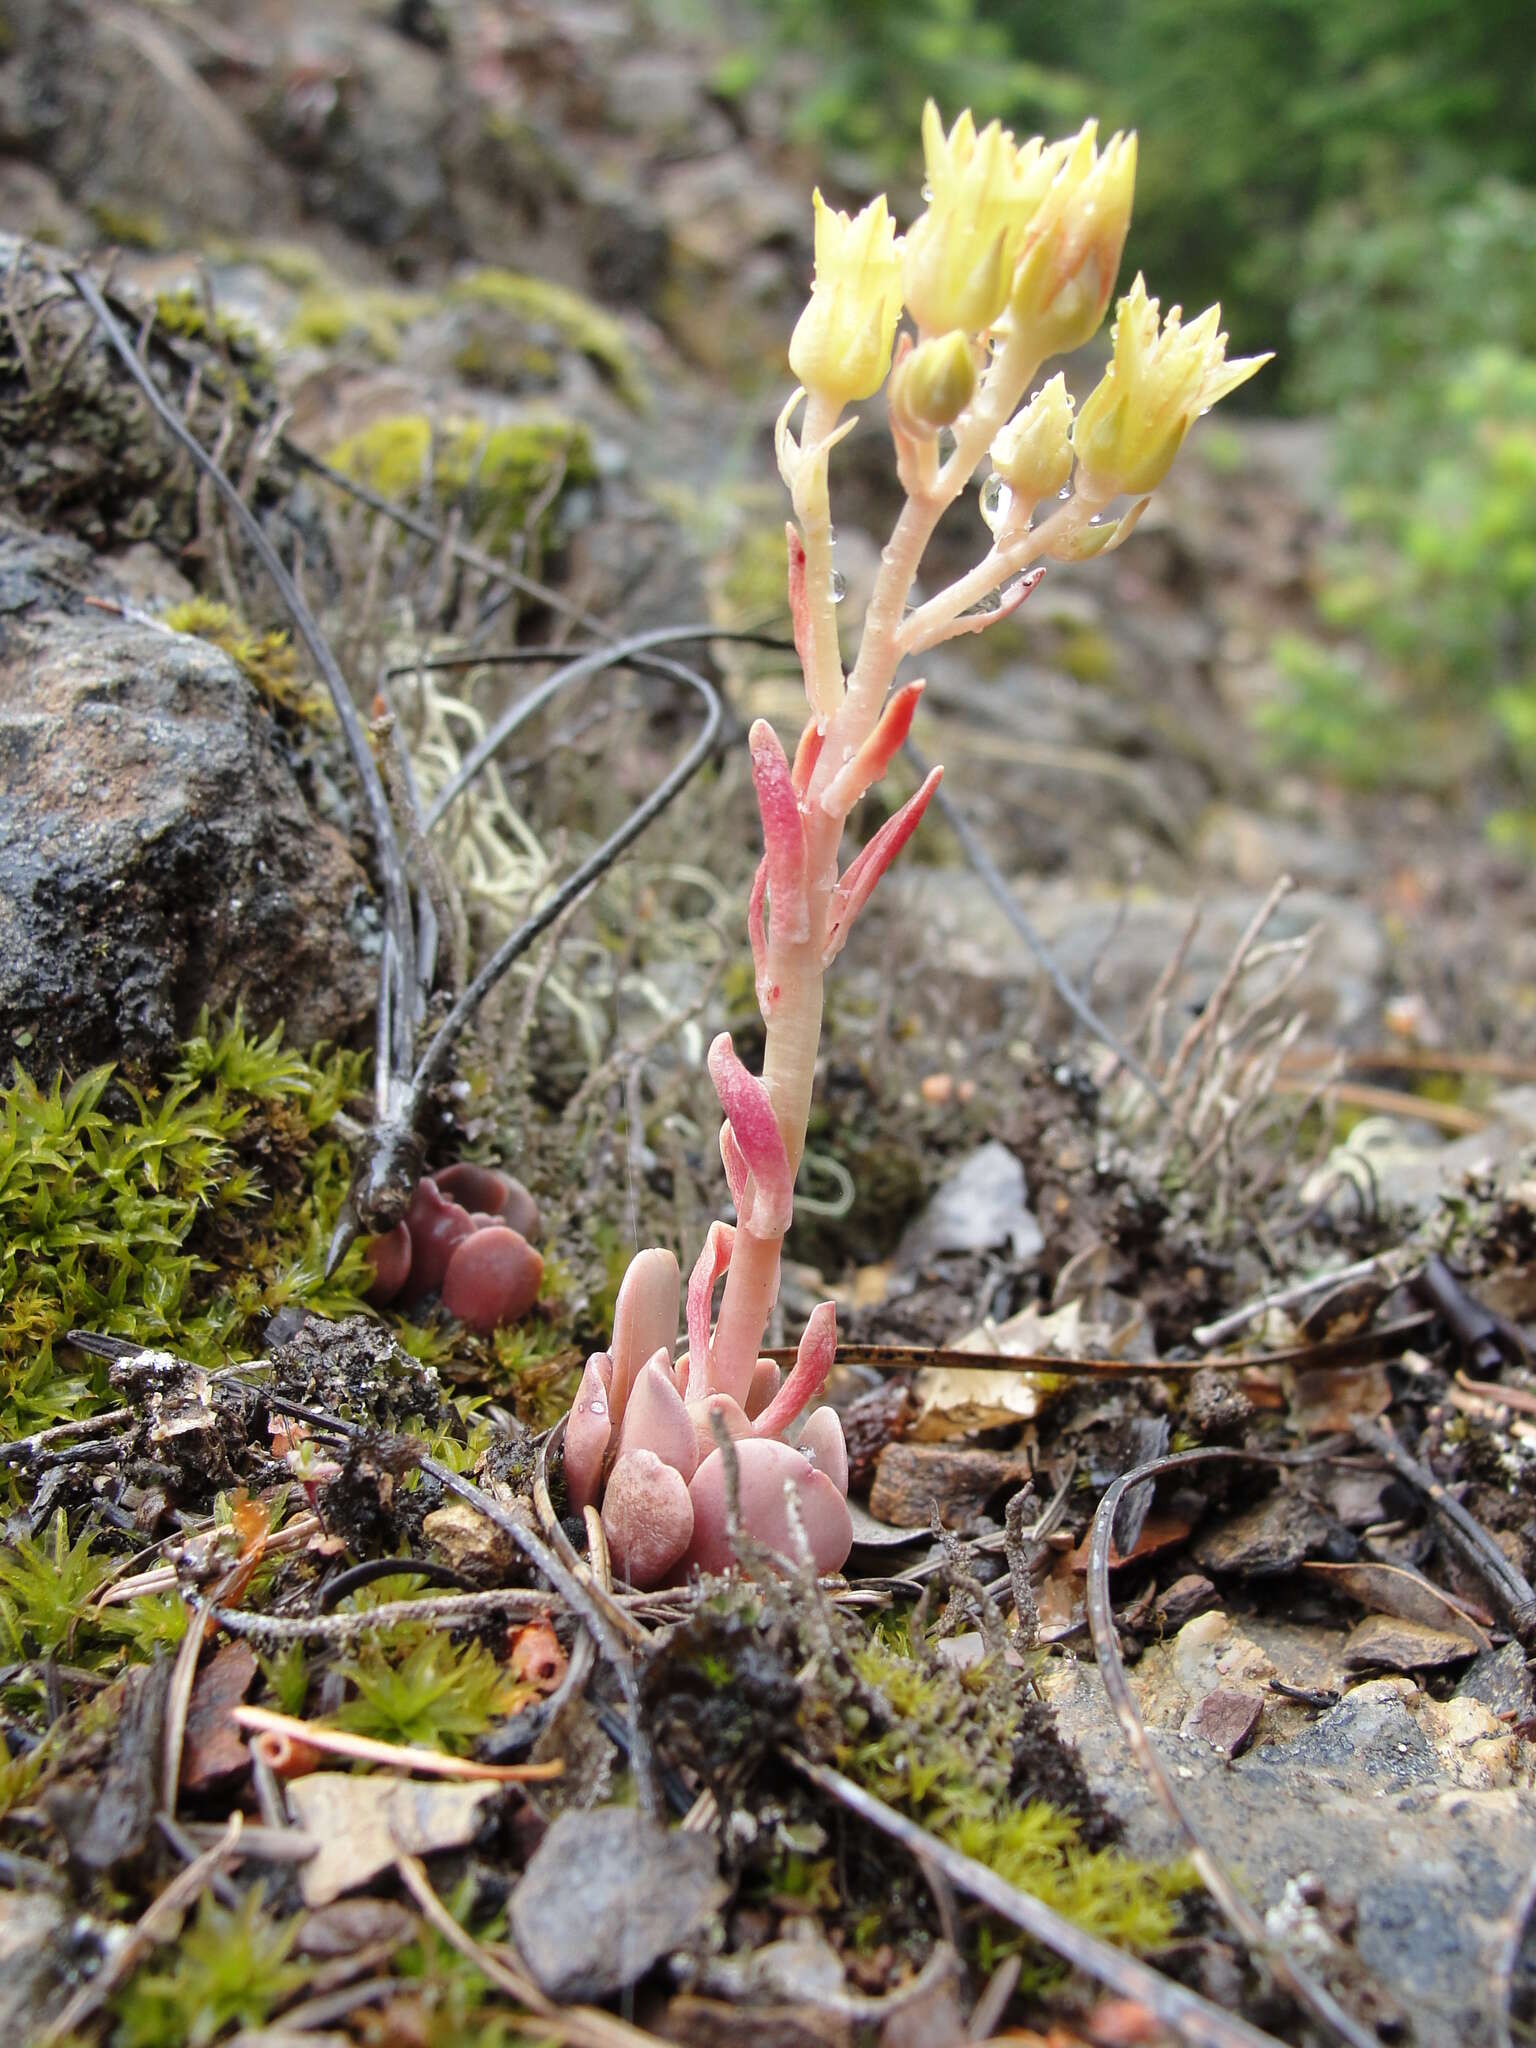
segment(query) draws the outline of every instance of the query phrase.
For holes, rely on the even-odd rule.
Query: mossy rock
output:
[[[411,501],[429,484],[433,498],[444,508],[461,504],[479,541],[489,548],[504,549],[525,532],[537,501],[556,487],[539,523],[545,526],[566,489],[595,482],[597,473],[586,429],[560,416],[493,426],[481,420],[453,420],[437,426],[424,414],[405,414],[378,420],[332,449],[329,460],[339,470],[391,499]]]
[[[610,381],[623,401],[638,409],[646,399],[632,345],[622,325],[584,296],[550,281],[507,270],[488,267],[456,281],[445,294],[450,303],[471,308],[485,308],[510,320],[532,344],[573,350],[587,357]]]
[[[291,347],[314,346],[328,349],[357,348],[381,363],[392,363],[399,357],[401,336],[407,327],[434,309],[437,302],[428,294],[385,289],[345,289],[317,286],[304,292],[290,324],[287,338]]]

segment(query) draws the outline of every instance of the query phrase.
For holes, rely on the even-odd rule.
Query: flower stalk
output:
[[[827,974],[878,883],[919,823],[943,772],[937,768],[844,867],[842,842],[851,810],[880,781],[908,734],[921,699],[921,680],[897,684],[901,663],[956,636],[985,630],[1018,609],[1053,560],[1083,560],[1123,543],[1196,416],[1253,374],[1267,357],[1227,363],[1217,307],[1184,329],[1176,308],[1162,321],[1140,278],[1118,309],[1111,369],[1077,415],[1060,375],[1023,404],[1048,358],[1091,338],[1107,311],[1129,219],[1136,160],[1134,135],[1099,146],[1094,122],[1060,143],[1018,142],[995,122],[978,133],[968,112],[946,133],[931,103],[923,118],[928,207],[900,240],[883,196],[851,219],[815,196],[815,282],[789,348],[798,385],[778,419],[775,450],[795,516],[787,532],[789,605],[809,713],[792,760],[764,720],[748,736],[764,850],[748,900],[748,932],[766,1038],[762,1075],[749,1074],[722,1033],[707,1060],[722,1109],[721,1156],[737,1222],[712,1226],[688,1288],[686,1353],[673,1361],[680,1281],[670,1253],[640,1253],[622,1289],[611,1352],[591,1359],[567,1427],[566,1473],[574,1507],[599,1500],[613,1558],[637,1585],[730,1561],[726,1497],[739,1499],[742,1530],[768,1548],[835,1570],[851,1546],[846,1453],[835,1411],[814,1405],[836,1354],[833,1304],[814,1310],[787,1380],[759,1355],[773,1308],[811,1105]],[[889,373],[889,425],[905,501],[880,560],[854,665],[845,674],[839,641],[830,482],[831,455],[856,423],[846,408],[873,396]],[[928,542],[985,465],[980,508],[994,538],[984,558],[947,588],[914,602]],[[717,1438],[723,1427],[736,1470],[728,1474]],[[1109,520],[1113,500],[1133,493],[1138,502]],[[915,331],[896,335],[903,304]]]

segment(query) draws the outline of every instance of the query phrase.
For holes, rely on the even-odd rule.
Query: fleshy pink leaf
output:
[[[617,1453],[621,1459],[632,1450],[647,1449],[678,1471],[685,1481],[691,1477],[699,1458],[694,1424],[672,1380],[670,1352],[661,1349],[641,1370],[631,1387]]]
[[[950,639],[984,631],[1013,615],[1040,584],[1046,573],[1045,565],[1041,564],[1018,575],[993,609],[972,611],[944,623],[916,639],[906,652],[919,653]]]
[[[662,1347],[670,1354],[677,1330],[681,1278],[675,1254],[664,1248],[649,1248],[636,1254],[628,1266],[616,1300],[613,1330],[609,1351],[613,1364],[611,1406],[615,1424],[622,1422],[630,1386],[642,1366]]]
[[[804,828],[787,758],[773,727],[760,718],[751,725],[748,738],[752,774],[762,826],[768,874],[768,890],[774,942],[794,943],[805,939],[810,929],[806,889],[806,854]]]
[[[807,559],[805,546],[798,529],[791,521],[786,526],[788,567],[787,576],[788,599],[795,649],[803,667],[808,659],[810,644],[810,624],[807,585]]]
[[[782,1371],[771,1359],[760,1358],[757,1362],[751,1378],[744,1404],[748,1416],[754,1419],[761,1415],[778,1393],[784,1378]]]
[[[852,861],[834,890],[828,923],[828,933],[823,955],[823,966],[829,965],[841,950],[852,927],[880,879],[913,833],[944,774],[942,767],[935,767],[910,799],[883,826]]]
[[[674,1468],[643,1447],[627,1453],[616,1461],[603,1498],[602,1521],[611,1554],[620,1573],[635,1587],[645,1589],[656,1586],[687,1552],[693,1532],[693,1508],[686,1483]]]
[[[743,1208],[750,1179],[750,1170],[727,1120],[722,1124],[719,1136],[719,1146],[722,1162],[733,1204],[740,1214]]]
[[[817,1305],[809,1317],[797,1350],[796,1361],[782,1387],[755,1421],[754,1430],[759,1437],[779,1437],[822,1391],[836,1357],[836,1306],[828,1300]]]
[[[867,791],[884,776],[893,757],[907,739],[925,682],[919,678],[897,690],[888,702],[872,734],[828,784],[819,801],[829,816],[846,817]]]
[[[792,770],[792,781],[797,796],[803,798],[807,792],[824,744],[825,730],[813,715],[803,728],[797,747]]]
[[[718,1448],[712,1417],[717,1417],[723,1422],[729,1436],[734,1440],[748,1439],[754,1434],[751,1421],[741,1406],[727,1394],[716,1392],[688,1402],[687,1409],[695,1430],[698,1463]]]
[[[813,1466],[827,1475],[840,1492],[846,1495],[849,1481],[848,1455],[842,1424],[837,1412],[829,1406],[822,1406],[812,1411],[798,1437],[796,1446]]]
[[[826,1473],[813,1467],[796,1448],[775,1440],[753,1439],[735,1444],[742,1531],[792,1564],[797,1561],[797,1548],[785,1498],[786,1489],[793,1490],[801,1524],[818,1573],[839,1570],[852,1546],[852,1523],[846,1500]],[[689,1487],[693,1513],[692,1539],[684,1561],[686,1568],[710,1572],[724,1571],[732,1556],[727,1522],[725,1459],[718,1448],[702,1461]]]
[[[601,1476],[612,1434],[610,1399],[612,1364],[607,1355],[599,1353],[588,1358],[581,1382],[566,1423],[564,1442],[565,1477],[571,1508],[578,1514],[597,1501],[601,1490]]]
[[[708,1387],[710,1366],[710,1334],[713,1291],[720,1277],[728,1269],[735,1238],[734,1228],[720,1221],[711,1224],[689,1280],[686,1315],[689,1346],[689,1370],[687,1389],[690,1400],[702,1396]]]
[[[752,1177],[752,1190],[746,1208],[738,1201],[742,1225],[763,1239],[783,1236],[792,1218],[793,1176],[768,1089],[762,1080],[751,1075],[737,1056],[728,1033],[720,1033],[710,1046],[707,1058],[709,1073],[738,1147]]]

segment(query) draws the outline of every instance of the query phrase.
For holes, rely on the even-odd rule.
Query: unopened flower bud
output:
[[[1058,372],[996,436],[990,450],[995,471],[1019,498],[1033,504],[1059,491],[1071,475],[1073,459],[1071,439],[1074,406],[1062,375]]]
[[[919,430],[933,431],[953,423],[969,402],[975,390],[976,370],[972,343],[966,333],[957,330],[919,344],[899,365],[892,382],[891,404],[899,417]]]
[[[1226,361],[1219,306],[1212,306],[1187,328],[1181,325],[1181,308],[1173,307],[1160,327],[1158,301],[1149,298],[1140,274],[1117,308],[1112,364],[1079,413],[1071,435],[1079,466],[1079,492],[1100,503],[1122,493],[1141,494],[1151,491],[1166,474],[1193,421],[1253,375],[1270,356]]]
[[[1028,332],[1038,358],[1072,351],[1090,339],[1100,326],[1111,297],[1128,228],[1133,201],[1137,151],[1136,135],[1115,134],[1100,155],[1096,146],[1096,123],[1089,121],[1069,147],[1070,151],[1033,221],[1024,254],[1016,270],[1009,302],[1013,316]]]
[[[827,206],[818,190],[815,194],[815,275],[811,297],[795,328],[789,347],[790,368],[807,391],[841,404],[867,398],[879,388],[889,366],[895,328],[900,312],[900,248],[883,194],[852,218]]]

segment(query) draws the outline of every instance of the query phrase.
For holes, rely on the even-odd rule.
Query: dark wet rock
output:
[[[1520,1645],[1512,1640],[1501,1648],[1482,1651],[1456,1686],[1456,1696],[1476,1700],[1487,1706],[1494,1714],[1520,1721],[1536,1716],[1536,1686]]]
[[[1326,1553],[1334,1534],[1334,1523],[1308,1496],[1288,1487],[1280,1487],[1255,1506],[1202,1529],[1191,1545],[1191,1555],[1204,1572],[1252,1577],[1274,1576],[1290,1570],[1306,1557]]]
[[[1027,1462],[1003,1453],[948,1444],[895,1442],[887,1445],[879,1454],[870,1495],[870,1513],[875,1519],[895,1527],[926,1529],[935,1510],[946,1529],[971,1529],[993,1497],[1030,1476]]]
[[[1154,1618],[1160,1628],[1168,1633],[1176,1632],[1188,1621],[1215,1604],[1217,1596],[1213,1583],[1201,1574],[1191,1573],[1179,1577],[1158,1598],[1154,1611]]]
[[[40,1073],[108,1061],[162,1063],[205,1006],[227,1013],[240,1003],[259,1030],[284,1021],[295,1044],[350,1036],[372,1007],[371,888],[343,837],[314,816],[276,725],[234,663],[209,644],[89,608],[66,593],[92,576],[83,554],[12,530],[0,535],[0,1056],[17,1055]]]
[[[661,1830],[633,1808],[607,1807],[588,1812],[567,1812],[555,1820],[510,1898],[510,1924],[519,1950],[546,1995],[563,2000],[604,1997],[636,1982],[663,1955],[695,1940],[730,1889],[718,1875],[714,1846],[708,1837]]]

